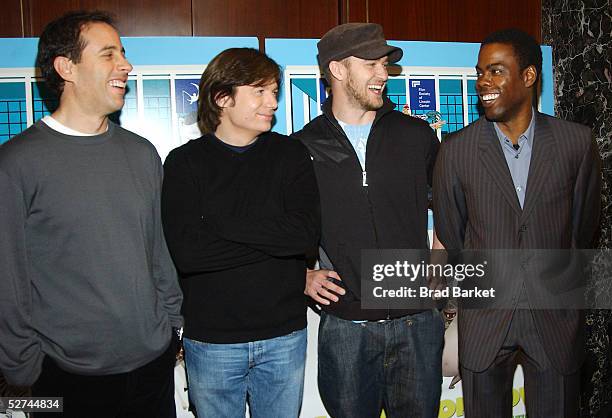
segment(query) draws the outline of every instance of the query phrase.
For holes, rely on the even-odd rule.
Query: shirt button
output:
[[[521,186],[517,186],[516,188],[517,192],[521,192],[522,191],[522,187]]]

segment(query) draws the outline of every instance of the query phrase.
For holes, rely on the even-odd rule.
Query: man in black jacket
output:
[[[387,65],[398,61],[402,55],[401,49],[386,44],[380,25],[353,23],[333,28],[318,42],[319,62],[333,93],[323,105],[323,113],[295,134],[308,148],[313,160],[321,197],[322,225],[320,270],[308,271],[306,291],[323,309],[319,334],[319,390],[324,404],[332,417],[377,417],[384,408],[388,417],[437,417],[441,387],[441,358],[443,343],[443,322],[434,310],[364,310],[361,305],[361,249],[428,249],[427,220],[428,192],[439,143],[434,133],[425,122],[398,112],[384,94],[388,74]]]
[[[315,177],[308,152],[299,141],[269,132],[276,108],[280,70],[277,64],[263,53],[250,48],[234,48],[222,52],[210,62],[201,79],[198,118],[204,136],[172,151],[166,160],[162,199],[163,224],[170,250],[180,274],[185,296],[183,311],[185,317],[184,344],[191,399],[201,417],[244,417],[247,396],[252,417],[297,417],[301,406],[306,350],[306,307],[303,293],[306,271],[305,252],[316,246],[319,232],[319,202]]]

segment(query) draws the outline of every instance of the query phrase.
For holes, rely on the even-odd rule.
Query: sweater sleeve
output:
[[[204,220],[204,216],[199,197],[200,193],[189,164],[183,152],[175,150],[167,156],[164,166],[164,178],[162,190],[162,213],[163,227],[170,252],[177,268],[183,274],[194,274],[228,269],[257,262],[269,257],[262,252],[248,247],[244,245],[223,239],[213,232]]]
[[[158,294],[163,306],[167,313],[172,327],[179,328],[183,326],[183,319],[180,312],[183,298],[175,268],[169,253],[165,239],[161,219],[161,201],[162,171],[161,162],[157,153],[154,153],[154,162],[156,176],[154,200],[153,202],[154,210],[153,253],[152,261],[153,265],[153,273]]]
[[[208,222],[216,234],[228,240],[246,245],[275,257],[302,255],[307,253],[317,246],[320,230],[320,207],[318,190],[311,158],[305,147],[292,138],[286,141],[295,141],[285,154],[286,159],[284,170],[283,192],[284,214],[266,217],[243,217],[227,215],[213,214],[207,216]]]
[[[34,383],[40,373],[43,357],[37,335],[31,324],[31,285],[28,273],[25,233],[27,210],[21,189],[14,184],[6,173],[0,169],[0,194],[2,201],[0,208],[0,270],[3,274],[0,278],[0,370],[10,384],[21,386],[26,386]]]

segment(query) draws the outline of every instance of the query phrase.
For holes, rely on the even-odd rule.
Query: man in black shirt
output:
[[[269,132],[277,105],[280,71],[278,65],[264,54],[249,48],[235,48],[224,51],[212,60],[202,75],[198,113],[199,127],[205,135],[172,151],[166,160],[162,200],[163,223],[170,251],[182,278],[181,282],[185,296],[183,311],[185,318],[184,343],[191,398],[200,417],[244,417],[247,397],[252,417],[298,417],[302,398],[306,345],[306,309],[303,295],[306,275],[305,252],[317,245],[319,226],[318,193],[311,160],[306,149],[299,141]]]

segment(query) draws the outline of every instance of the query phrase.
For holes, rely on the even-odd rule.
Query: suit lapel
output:
[[[528,176],[526,194],[521,222],[526,220],[535,206],[539,197],[541,196],[543,187],[548,178],[555,152],[554,145],[554,138],[550,127],[545,117],[538,113],[536,115],[534,136],[532,153]]]
[[[499,140],[493,126],[493,122],[483,121],[479,138],[479,153],[480,159],[483,165],[497,185],[509,204],[520,217],[521,209],[507,163],[503,154]]]

